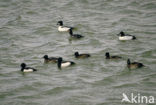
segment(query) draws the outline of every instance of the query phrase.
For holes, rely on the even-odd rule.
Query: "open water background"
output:
[[[126,105],[132,105],[128,103],[121,103],[122,97],[122,93],[126,93],[129,97],[131,93],[144,95],[147,96],[153,96],[156,98],[156,0],[0,0],[0,105]],[[62,70],[58,69],[56,64],[44,64],[42,57],[46,54],[53,56],[60,56],[67,60],[71,60],[77,63],[75,66],[69,67]],[[84,34],[85,38],[78,40],[69,40],[69,36],[66,32],[64,33],[58,32],[56,23],[60,20],[63,20],[65,25],[77,27],[74,33]],[[127,57],[134,61],[142,62],[146,67],[139,69],[129,71],[126,66]],[[137,36],[137,40],[133,41],[119,41],[117,35],[115,35],[121,31]],[[20,69],[20,65],[23,61],[29,66],[36,68],[39,71],[32,73],[21,73]],[[93,56],[88,59],[81,59],[79,60],[75,59],[73,55],[75,51],[79,51],[81,53],[89,53]],[[123,60],[105,60],[105,54],[108,50],[111,55],[118,55],[123,56]]]

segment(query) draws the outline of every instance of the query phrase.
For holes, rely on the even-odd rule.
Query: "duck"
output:
[[[135,40],[136,38],[136,37],[132,35],[126,34],[122,31],[117,35],[119,36],[119,40]]]
[[[44,59],[45,64],[46,63],[50,62],[53,63],[57,63],[58,59],[57,57],[48,57],[48,55],[44,55],[43,57]]]
[[[75,58],[87,58],[91,56],[90,54],[79,54],[79,52],[75,52],[74,56],[75,54]]]
[[[68,29],[74,29],[74,27],[63,26],[63,21],[59,21],[58,20],[57,25],[60,25],[58,27],[58,31],[62,32],[66,32],[70,30]]]
[[[107,52],[105,53],[106,59],[121,59],[123,57],[117,56],[110,56],[109,52]]]
[[[21,71],[24,72],[32,72],[37,71],[37,70],[31,67],[25,67],[28,66],[24,63],[21,63]]]
[[[60,57],[58,59],[57,65],[59,69],[67,67],[75,64],[74,62],[70,61],[63,61],[63,59],[64,58]]]
[[[127,67],[130,69],[135,69],[140,68],[144,66],[142,63],[136,62],[132,62],[132,64],[129,58],[127,61]]]
[[[73,34],[73,33],[72,29],[69,29],[69,33],[72,38],[74,38],[79,39],[85,37],[79,34]]]

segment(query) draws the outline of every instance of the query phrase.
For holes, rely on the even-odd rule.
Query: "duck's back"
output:
[[[111,56],[112,59],[119,59],[123,57],[115,56]]]
[[[72,37],[77,38],[82,38],[85,37],[79,34],[73,34]]]
[[[80,58],[87,58],[91,56],[88,54],[81,54],[77,57]]]

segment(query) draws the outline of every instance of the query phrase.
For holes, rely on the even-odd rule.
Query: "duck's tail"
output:
[[[133,36],[133,40],[137,39],[135,38],[137,37]]]

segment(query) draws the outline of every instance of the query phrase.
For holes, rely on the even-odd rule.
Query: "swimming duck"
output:
[[[106,59],[121,59],[123,57],[117,56],[110,56],[109,52],[107,52],[105,53]]]
[[[48,57],[48,55],[45,55],[43,56],[44,60],[45,63],[51,62],[54,63],[57,63],[58,59],[59,58],[53,57]]]
[[[74,56],[75,54],[75,58],[86,58],[90,57],[90,54],[80,54],[77,52],[75,52]]]
[[[122,31],[118,34],[119,36],[119,40],[135,40],[136,38],[136,37],[132,35],[126,34]]]
[[[130,59],[128,59],[127,62],[127,66],[129,69],[133,69],[140,68],[144,66],[142,63],[136,62],[132,62],[131,64]]]
[[[33,72],[38,70],[35,69],[30,67],[26,67],[26,65],[27,64],[23,63],[21,65],[21,71],[24,72]]]
[[[57,64],[58,68],[61,68],[59,69],[66,67],[76,64],[74,62],[70,61],[63,61],[62,57],[59,57],[58,59],[58,63]]]
[[[70,30],[68,29],[75,29],[73,27],[63,26],[63,21],[58,21],[57,24],[58,26],[59,24],[58,31],[62,32],[66,32]]]
[[[77,39],[83,38],[84,36],[77,34],[73,34],[73,33],[72,29],[69,29],[69,33],[72,38],[76,38]]]

